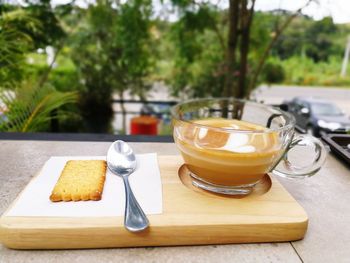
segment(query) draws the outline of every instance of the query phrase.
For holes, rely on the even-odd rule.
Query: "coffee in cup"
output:
[[[319,169],[325,158],[325,151],[321,142],[317,139],[305,136],[293,138],[295,121],[293,116],[280,110],[264,105],[248,101],[231,99],[198,99],[176,105],[172,110],[175,143],[180,151],[187,167],[191,173],[192,178],[196,181],[196,185],[207,190],[228,194],[248,194],[265,174],[270,172],[287,177],[304,177],[312,175]],[[297,147],[315,147],[315,157],[307,167],[298,167],[291,164],[288,159],[288,152],[293,146]],[[274,169],[282,159],[283,169]]]

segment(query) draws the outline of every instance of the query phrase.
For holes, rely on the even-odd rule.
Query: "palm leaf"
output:
[[[5,91],[0,92],[0,99],[5,106],[7,120],[0,123],[0,131],[34,132],[41,131],[47,131],[51,120],[54,118],[60,118],[60,111],[57,116],[51,116],[52,112],[58,110],[63,106],[70,103],[75,103],[77,100],[77,92],[60,92],[48,85],[41,87],[42,88],[25,83],[13,92]],[[67,114],[63,113],[62,116]]]

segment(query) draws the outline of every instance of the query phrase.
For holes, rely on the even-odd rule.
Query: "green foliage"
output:
[[[8,5],[4,5],[2,9],[0,8],[1,19],[7,21],[7,27],[11,27],[13,29],[24,34],[32,39],[32,50],[36,50],[38,48],[44,48],[49,45],[54,46],[63,38],[66,36],[55,13],[51,6],[50,2],[42,2],[38,1],[40,2],[32,3],[24,7],[17,7]]]
[[[79,88],[79,80],[78,75],[75,68],[66,67],[60,66],[60,67],[53,69],[49,77],[49,83],[55,87],[58,91],[71,91],[78,90]]]
[[[26,8],[15,8],[12,6],[3,6],[1,10],[0,23],[0,99],[2,106],[2,110],[5,115],[0,124],[0,131],[16,131],[25,132],[46,131],[50,130],[50,123],[56,119],[65,119],[72,114],[62,111],[62,107],[77,101],[77,95],[73,92],[59,92],[52,86],[43,82],[43,86],[38,86],[35,82],[40,83],[41,77],[48,69],[46,64],[42,63],[43,59],[38,55],[32,53],[32,57],[28,56],[29,53],[38,47],[44,47],[49,44],[54,44],[62,34],[63,31],[52,25],[52,21],[54,17],[52,12],[50,17],[46,11],[38,17],[32,12],[36,9],[33,5]],[[27,59],[36,60],[41,62],[32,65],[27,65]],[[51,29],[43,30],[42,21],[46,18],[45,25]],[[49,3],[46,3],[46,7],[49,8]]]
[[[192,95],[195,97],[212,96],[217,97],[221,96],[224,84],[224,67],[222,59],[223,57],[223,51],[219,44],[209,46],[201,53],[196,63],[193,63],[191,67],[192,71],[193,81],[191,82],[193,91]],[[208,31],[203,37],[203,42],[207,40],[215,42],[215,33]]]
[[[113,25],[115,24],[116,16],[116,11],[112,9],[109,5],[99,4],[88,8],[86,15],[86,20],[83,21],[82,28],[77,31],[73,45],[72,58],[75,65],[76,65],[82,87],[80,88],[81,92],[79,103],[80,113],[84,120],[83,127],[86,131],[95,132],[106,132],[110,130],[110,124],[113,114],[110,103],[111,99],[112,83],[119,76],[115,63],[115,59],[120,55],[120,50],[115,46]]]
[[[25,53],[29,51],[33,46],[33,42],[30,36],[18,29],[16,25],[23,23],[34,29],[40,28],[40,23],[36,20],[32,18],[22,9],[14,9],[16,10],[9,11],[0,15],[0,88],[3,87],[9,88],[14,85],[23,78],[23,72],[25,61]]]
[[[179,21],[173,24],[171,28],[170,35],[175,47],[175,56],[174,60],[175,64],[169,82],[172,86],[174,95],[178,95],[182,92],[186,92],[188,96],[198,97],[211,95],[212,96],[220,96],[222,92],[224,79],[223,70],[223,65],[224,51],[218,38],[218,31],[217,24],[220,19],[220,14],[213,6],[207,5],[203,5],[196,9],[186,8],[183,12],[182,16]]]
[[[134,0],[118,5],[117,8],[112,7],[112,2],[104,1],[98,1],[97,5],[91,5],[87,10],[81,27],[74,36],[75,41],[72,44],[72,58],[77,69],[81,85],[81,98],[79,102],[79,106],[84,120],[84,126],[87,131],[98,132],[106,132],[111,131],[110,122],[113,116],[113,112],[111,106],[112,92],[115,91],[122,96],[126,90],[143,98],[145,92],[149,86],[145,83],[151,67],[150,53],[148,48],[150,37],[149,29],[150,27],[149,17],[151,14],[151,1]]]
[[[277,41],[271,53],[281,58],[281,59],[285,59],[290,57],[293,56],[300,56],[304,51],[303,44],[306,42],[301,40],[301,36],[302,37],[305,30],[305,26],[301,19],[296,19],[296,21],[293,21],[291,26],[287,28]]]
[[[321,61],[328,61],[329,56],[336,54],[340,55],[342,53],[338,52],[343,48],[338,47],[338,49],[334,44],[333,46],[332,37],[336,36],[338,28],[333,24],[332,19],[328,17],[316,22],[312,23],[305,31],[305,36],[306,40],[305,51],[306,55],[311,58],[316,62]]]
[[[180,7],[181,8],[185,8],[191,5],[192,3],[193,5],[193,1],[191,0],[172,0],[172,3],[176,6]]]
[[[86,27],[77,33],[75,46],[73,48],[72,58],[77,68],[81,83],[82,83],[79,105],[80,111],[84,121],[85,130],[92,132],[106,132],[110,130],[110,123],[113,113],[110,104],[112,87],[111,86],[111,78],[118,76],[117,72],[112,72],[115,68],[112,61],[118,56],[118,49],[114,49],[114,52],[111,52],[113,44],[109,42],[111,39],[111,21],[115,16],[112,9],[98,4],[96,7],[90,7],[87,16]]]
[[[299,56],[304,55],[312,59],[316,62],[321,61],[327,61],[330,56],[337,55],[341,56],[344,45],[344,43],[338,42],[340,30],[339,29],[341,26],[334,25],[331,18],[327,17],[319,21],[314,21],[306,17],[299,17],[291,24],[277,42],[274,48],[273,53],[274,55],[278,55],[281,59],[286,59],[292,56]],[[271,24],[269,28],[273,28]],[[343,39],[345,40],[343,34]]]
[[[222,40],[226,46],[226,29],[227,13],[216,9],[208,4],[197,5],[186,1],[173,1],[180,9],[181,19],[171,25],[170,42],[174,48],[173,57],[168,58],[168,64],[161,60],[162,65],[173,66],[173,70],[168,76],[168,81],[175,95],[185,92],[187,96],[219,96],[222,92],[225,50],[219,42],[218,32],[223,36]],[[319,21],[314,21],[304,16],[298,16],[281,36],[271,51],[273,56],[265,67],[263,74],[259,79],[260,82],[306,85],[348,85],[348,79],[339,77],[341,61],[347,36],[350,32],[349,27],[333,24],[329,17]],[[286,12],[256,12],[251,30],[251,47],[248,59],[248,79],[265,49],[275,34],[277,29],[290,13]],[[291,70],[292,61],[294,63]]]
[[[277,63],[267,62],[264,67],[262,74],[265,82],[269,83],[267,84],[279,83],[283,82],[283,81],[285,78],[285,71],[283,67],[280,63]]]
[[[271,40],[272,36],[273,36],[276,29],[276,24],[279,20],[283,18],[283,14],[275,14],[259,11],[255,11],[254,17],[251,29],[251,40],[250,44],[251,46],[250,57],[255,60],[259,59],[262,53]],[[274,49],[275,50],[279,47],[278,42]],[[284,35],[282,35],[281,40]],[[282,47],[286,44],[283,44]],[[286,29],[289,30],[289,28]]]
[[[282,83],[289,85],[314,86],[316,85],[321,86],[350,86],[350,68],[348,68],[347,77],[340,77],[339,75],[341,68],[341,62],[342,62],[340,57],[333,56],[328,59],[328,62],[314,62],[311,58],[303,57],[297,57],[295,56],[285,60],[281,60],[275,57],[270,60],[274,63],[282,65],[285,70],[285,78]]]
[[[175,48],[170,32],[170,28],[171,26],[169,22],[157,19],[153,21],[150,29],[151,31],[151,44],[150,51],[152,55],[154,61],[152,64],[153,68],[149,77],[150,81],[158,81],[165,82],[171,79],[171,75],[173,70],[173,60],[174,56]]]
[[[53,87],[46,85],[43,87],[38,87],[30,83],[23,83],[22,85],[13,91],[2,91],[0,94],[0,99],[5,107],[6,119],[0,123],[0,131],[23,132],[29,132],[48,131],[50,127],[50,123],[54,118],[58,119],[64,117],[65,113],[60,111],[55,115],[51,115],[63,106],[70,103],[75,103],[77,99],[76,93],[72,92],[67,92],[65,93],[56,91]]]
[[[142,98],[145,98],[145,93],[149,87],[149,86],[145,84],[145,79],[150,72],[150,69],[152,65],[151,56],[149,51],[150,37],[150,32],[151,0],[133,0],[121,5],[119,14],[117,18],[116,31],[116,43],[122,51],[120,57],[116,62],[120,67],[123,79],[121,86],[116,85],[116,88],[123,91],[125,90],[125,86],[130,89],[131,93],[137,95]]]
[[[34,45],[34,49],[43,48],[47,46],[57,46],[57,43],[67,36],[63,29],[54,11],[51,7],[50,1],[44,2],[45,1],[40,2],[40,1],[36,4],[32,4],[25,8],[26,12],[31,18],[42,22],[44,26],[39,30],[32,27],[28,27],[27,23],[22,23],[17,26],[18,29],[23,32],[30,36],[33,40]]]
[[[172,38],[177,48],[178,55],[180,59],[185,59],[188,63],[192,63],[205,47],[204,43],[200,41],[199,37],[203,34],[209,29],[212,29],[216,22],[215,11],[208,6],[201,6],[198,10],[192,11],[185,11],[179,21],[173,24],[171,30]]]

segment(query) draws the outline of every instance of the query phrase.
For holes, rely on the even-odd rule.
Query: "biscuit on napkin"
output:
[[[101,199],[103,190],[106,173],[106,161],[100,160],[69,160],[66,164],[54,188],[50,197],[50,200],[54,202],[63,201],[97,200]]]

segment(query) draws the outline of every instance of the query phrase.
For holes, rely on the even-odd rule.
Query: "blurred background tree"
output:
[[[26,21],[27,27],[39,30],[41,26],[40,22],[34,19],[23,10],[19,9],[15,10],[10,8],[2,8],[0,19],[0,87],[5,88],[10,88],[14,86],[23,79],[25,64],[25,54],[33,49],[33,42],[31,37],[17,28],[17,27],[21,22]]]
[[[254,7],[256,1],[236,0],[229,1],[229,10],[221,10],[218,6],[205,2],[196,2],[184,0],[173,0],[173,4],[180,10],[180,18],[172,27],[173,40],[177,49],[172,84],[176,95],[180,91],[189,90],[193,96],[201,96],[209,94],[216,96],[232,96],[240,98],[249,97],[250,92],[263,80],[260,75],[271,50],[279,38],[291,22],[300,15],[302,9],[310,4],[311,0],[294,12],[289,13],[265,15],[260,13],[258,19],[254,21],[255,12]],[[255,52],[250,51],[250,45],[257,47]]]
[[[78,31],[72,44],[72,58],[78,72],[80,81],[80,95],[79,107],[83,121],[82,130],[92,132],[111,132],[110,124],[113,117],[113,111],[111,103],[113,91],[117,93],[122,100],[123,120],[123,130],[126,131],[125,110],[123,103],[124,94],[127,90],[145,100],[145,91],[150,87],[145,81],[151,67],[151,60],[147,44],[151,40],[149,31],[151,10],[151,2],[138,0],[129,1],[123,4],[114,5],[114,1],[99,0],[88,8]]]
[[[26,72],[26,54],[35,48],[35,40],[32,35],[41,33],[43,28],[41,21],[34,17],[24,9],[18,8],[17,9],[7,6],[1,9],[0,24],[0,92],[1,112],[5,111],[6,115],[0,121],[0,131],[15,131],[19,132],[38,131],[48,131],[52,129],[52,122],[62,118],[67,114],[60,110],[62,106],[72,103],[76,101],[76,94],[73,92],[59,92],[53,87],[46,83],[46,80],[42,78],[38,81]]]

